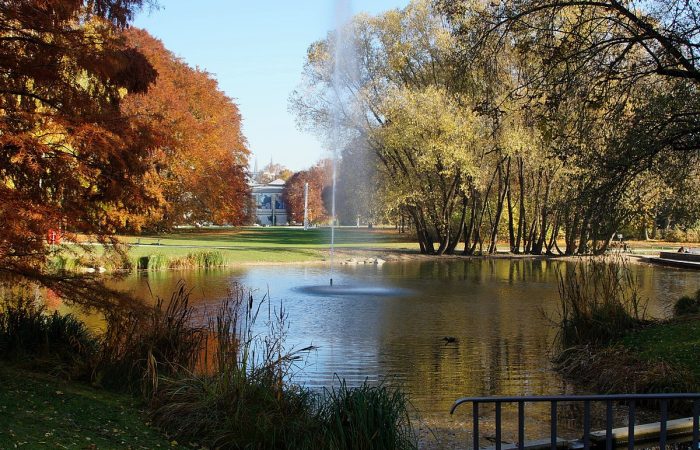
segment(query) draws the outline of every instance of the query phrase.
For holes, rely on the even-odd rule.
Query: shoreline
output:
[[[418,250],[407,249],[339,247],[334,250],[335,265],[365,265],[404,262],[425,262],[487,260],[504,260],[577,261],[583,258],[597,257],[601,255],[560,255],[544,254],[540,255],[526,254],[517,254],[503,251],[493,254],[465,255],[460,254],[444,255],[421,254]],[[225,269],[230,268],[254,266],[289,266],[293,265],[308,266],[330,265],[330,255],[328,249],[323,250],[315,248],[295,248],[294,250],[318,253],[309,259],[276,260],[254,259],[243,259],[212,266],[178,265],[153,269],[118,269],[114,270],[106,269],[98,260],[94,266],[80,266],[73,271],[84,273],[121,274],[135,272],[161,272],[173,270]],[[634,264],[657,265],[648,260],[648,255],[629,253],[614,253],[601,256],[608,258],[620,255]],[[268,248],[249,248],[189,247],[176,247],[185,250],[190,249],[204,251],[208,250],[241,251],[268,251]],[[174,248],[165,245],[155,247],[150,256],[164,255],[156,250]]]

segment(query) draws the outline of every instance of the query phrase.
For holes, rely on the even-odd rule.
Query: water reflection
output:
[[[114,282],[114,287],[128,289],[141,298],[167,297],[181,278],[193,288],[192,300],[197,307],[213,311],[236,281],[256,290],[259,295],[269,294],[274,304],[282,303],[289,315],[288,345],[298,348],[312,344],[319,347],[305,362],[294,378],[310,388],[333,385],[336,374],[353,384],[384,379],[404,386],[416,407],[431,427],[461,434],[467,430],[466,409],[451,419],[447,413],[453,401],[462,396],[572,393],[574,389],[551,370],[549,354],[554,333],[548,318],[556,315],[558,303],[557,268],[566,262],[551,260],[475,259],[471,260],[388,263],[381,266],[344,266],[337,269],[336,284],[383,287],[380,295],[367,292],[357,296],[334,296],[297,290],[299,286],[328,284],[327,268],[315,266],[259,266],[217,271],[161,272],[136,275]],[[643,295],[650,299],[649,312],[656,316],[665,316],[673,299],[698,289],[700,273],[640,265],[633,266]],[[533,423],[528,425],[528,436],[540,437],[547,434],[547,422],[538,425],[537,417],[548,418],[546,407],[533,406]],[[457,343],[445,343],[444,336],[457,337]],[[505,429],[503,438],[514,439]],[[512,413],[504,411],[504,419]],[[392,295],[393,288],[401,295]]]

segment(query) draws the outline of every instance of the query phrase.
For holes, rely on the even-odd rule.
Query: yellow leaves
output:
[[[384,102],[383,112],[389,120],[389,125],[377,131],[388,151],[410,149],[417,163],[426,167],[438,167],[438,171],[443,175],[452,175],[458,171],[470,170],[475,162],[481,139],[485,135],[481,121],[470,109],[459,106],[451,95],[438,87],[433,86],[420,90],[398,89],[391,92]]]

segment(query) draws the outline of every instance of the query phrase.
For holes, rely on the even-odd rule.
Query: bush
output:
[[[49,313],[41,306],[37,306],[35,301],[27,296],[20,295],[14,298],[3,298],[0,307],[0,358],[15,360],[30,360],[53,371],[63,371],[70,375],[79,375],[85,372],[87,367],[98,351],[98,340],[91,334],[83,323],[71,314],[61,315],[57,312]]]
[[[700,242],[700,225],[698,225],[686,229],[682,229],[678,227],[675,227],[665,230],[663,236],[665,241],[674,242],[686,242],[691,243]]]
[[[566,273],[559,273],[560,315],[558,340],[562,348],[580,345],[604,345],[644,322],[646,307],[646,300],[642,299],[638,290],[638,284],[630,269],[627,261],[623,256],[580,259],[572,267],[567,266]]]
[[[680,316],[696,314],[700,313],[700,290],[698,290],[694,296],[684,296],[678,299],[674,305],[673,311],[675,316]]]

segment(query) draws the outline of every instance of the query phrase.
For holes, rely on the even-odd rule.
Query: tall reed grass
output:
[[[399,389],[389,387],[383,384],[372,386],[366,382],[356,388],[349,388],[344,380],[339,380],[339,387],[326,390],[319,407],[318,414],[322,427],[324,448],[365,450],[374,449],[411,449],[416,447],[416,441],[410,418],[408,397]]]
[[[170,269],[201,268],[212,268],[226,266],[226,261],[221,251],[215,250],[212,251],[202,250],[203,251],[191,252],[184,256],[170,256],[163,254],[155,254],[142,256],[135,260],[133,265],[139,270],[145,270],[154,271]]]
[[[194,311],[189,304],[190,292],[181,281],[167,303],[161,298],[157,298],[155,305],[151,309],[115,310],[106,312],[107,327],[102,339],[100,358],[96,365],[94,375],[95,381],[112,388],[128,389],[150,397],[158,391],[158,381],[164,377],[171,377],[194,370],[206,341],[206,329],[195,324],[193,318]]]
[[[558,339],[562,348],[580,345],[604,345],[643,323],[646,315],[647,300],[642,297],[639,291],[638,282],[631,269],[629,261],[623,256],[614,256],[580,259],[574,264],[565,268],[559,275],[560,314]]]
[[[61,315],[57,312],[49,314],[44,307],[37,304],[36,300],[25,294],[11,298],[3,297],[0,302],[0,359],[25,362],[31,360],[35,365],[53,372],[60,372],[66,375],[77,376],[84,374],[99,350],[99,342],[88,330],[84,324],[71,314]]]

